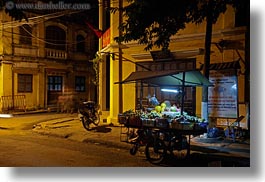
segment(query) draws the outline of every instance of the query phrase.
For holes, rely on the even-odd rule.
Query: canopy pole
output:
[[[181,108],[181,115],[183,115],[184,105],[184,98],[185,84],[185,72],[183,72],[182,85],[182,95]]]
[[[143,108],[142,102],[143,98],[143,83],[141,80],[140,87],[140,110],[144,109]]]

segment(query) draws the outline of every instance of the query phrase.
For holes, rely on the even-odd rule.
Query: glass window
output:
[[[85,38],[81,35],[77,35],[76,40],[77,44],[76,45],[76,51],[79,52],[85,52]]]
[[[51,91],[62,91],[62,76],[48,76],[48,90]]]
[[[86,78],[87,77],[77,76],[75,78],[75,91],[80,92],[85,92],[85,88]]]
[[[48,48],[60,50],[66,50],[66,35],[65,31],[61,28],[56,26],[48,26],[47,28],[46,26],[45,39],[46,42],[45,47]]]
[[[19,33],[20,35],[19,40],[20,44],[32,45],[32,29],[29,25],[25,24],[19,27]]]
[[[32,81],[33,75],[29,74],[18,74],[18,92],[32,92]]]

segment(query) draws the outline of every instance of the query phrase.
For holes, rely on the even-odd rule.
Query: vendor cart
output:
[[[191,136],[200,135],[207,132],[206,128],[207,124],[202,119],[191,116],[184,112],[184,97],[182,97],[181,109],[177,115],[171,116],[169,112],[159,112],[157,115],[146,113],[147,111],[141,107],[139,111],[129,111],[119,114],[118,118],[121,125],[121,141],[129,143],[133,145],[132,149],[130,151],[131,154],[135,154],[137,150],[140,146],[145,146],[145,153],[148,160],[153,163],[158,163],[162,162],[166,154],[172,154],[172,156],[179,158],[185,158],[190,156],[190,142]],[[182,87],[184,93],[184,87],[189,86],[209,86],[213,85],[197,70],[192,70],[190,71],[162,71],[158,72],[148,71],[133,72],[123,81],[118,83],[120,84],[140,82],[141,84],[146,83],[161,87]]]
[[[146,157],[150,162],[155,163],[161,163],[166,155],[169,154],[173,157],[177,159],[182,159],[186,158],[190,156],[190,142],[191,136],[195,136],[200,135],[207,132],[206,123],[194,123],[186,122],[180,123],[173,120],[163,119],[159,118],[153,119],[141,119],[141,117],[133,114],[119,114],[119,121],[121,125],[121,132],[120,134],[122,142],[126,142],[132,145],[130,152],[133,155],[135,155],[137,151],[141,146],[145,146],[145,153]]]

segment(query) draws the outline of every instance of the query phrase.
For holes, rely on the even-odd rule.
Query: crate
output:
[[[194,124],[192,123],[187,123],[183,124],[183,130],[193,130]]]
[[[169,123],[167,119],[160,118],[156,118],[158,119],[155,119],[155,127],[158,128],[169,128]]]
[[[128,118],[126,125],[126,126],[131,127],[135,127],[139,128],[142,127],[142,121],[140,117],[141,116],[132,115],[131,114]]]
[[[183,125],[178,122],[172,122],[170,126],[171,126],[172,129],[183,130]]]
[[[155,127],[155,119],[143,119],[142,122],[142,126],[151,127]]]
[[[184,123],[176,122],[172,122],[171,124],[171,128],[179,130],[193,130],[194,124],[192,123]]]

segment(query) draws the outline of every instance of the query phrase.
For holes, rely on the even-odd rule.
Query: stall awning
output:
[[[129,83],[142,81],[144,83],[153,84],[151,85],[158,86],[166,86],[170,87],[179,86],[212,86],[212,85],[206,77],[202,75],[200,71],[188,71],[182,72],[178,71],[174,71],[170,70],[172,71],[144,71],[132,72],[126,79],[121,82],[116,82],[121,84],[125,83]],[[183,75],[185,78],[184,84],[183,81]]]
[[[231,62],[217,63],[213,63],[209,65],[209,70],[219,70],[234,69],[240,69],[240,65],[239,61],[235,61]],[[200,69],[202,70],[204,65],[205,64],[202,64]]]

